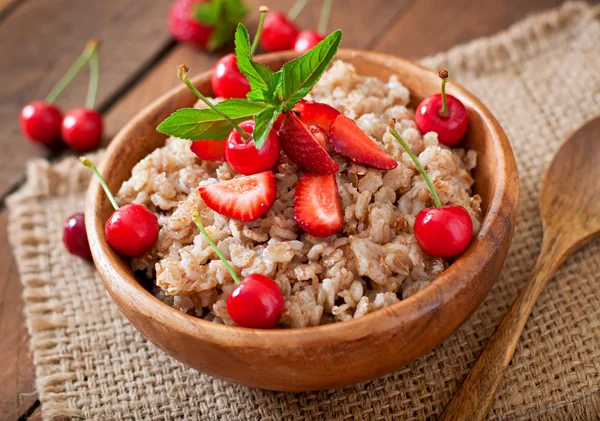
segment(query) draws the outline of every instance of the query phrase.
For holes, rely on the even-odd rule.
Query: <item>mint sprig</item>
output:
[[[238,68],[247,78],[251,89],[246,99],[232,99],[216,104],[217,108],[234,122],[229,122],[215,110],[207,109],[200,110],[187,108],[175,112],[158,126],[157,130],[163,133],[185,139],[196,140],[225,139],[233,127],[244,120],[255,119],[255,126],[252,136],[258,150],[263,146],[276,120],[282,112],[290,112],[299,101],[306,96],[319,80],[334,58],[342,39],[342,32],[338,30],[332,33],[312,49],[300,57],[287,63],[277,72],[271,71],[268,67],[253,60],[249,34],[244,25],[238,24],[235,36],[235,51]]]
[[[207,50],[213,51],[228,43],[232,38],[236,25],[243,20],[248,11],[241,0],[210,0],[212,1],[199,3],[194,6],[193,15],[194,19],[203,24],[208,25],[213,27],[213,31],[207,43]]]
[[[176,111],[168,117],[157,127],[157,131],[165,134],[183,139],[194,140],[219,140],[226,139],[232,128],[230,123],[214,110],[210,109],[182,108]],[[231,99],[215,104],[217,108],[231,118],[234,122],[239,123],[253,119],[255,115],[265,109],[266,105],[263,103],[252,102],[242,99]]]

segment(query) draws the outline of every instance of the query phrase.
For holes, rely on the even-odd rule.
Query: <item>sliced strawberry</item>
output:
[[[324,175],[333,174],[339,170],[338,166],[323,147],[322,147],[308,128],[299,118],[294,112],[286,112],[279,134],[281,147],[291,160],[302,169],[310,173]]]
[[[208,206],[215,211],[225,216],[244,222],[255,220],[266,213],[273,204],[276,198],[276,188],[275,177],[272,171],[267,171],[249,176],[238,177],[233,179],[201,187],[199,189],[201,197]]]
[[[316,125],[318,126],[327,132],[329,132],[331,126],[340,113],[340,112],[331,106],[326,104],[312,101],[301,101],[294,107],[294,111],[298,114],[301,120],[307,125]]]
[[[344,115],[340,114],[335,120],[330,129],[330,135],[329,139],[334,150],[338,153],[348,158],[352,161],[358,164],[382,170],[390,170],[397,167],[398,163],[393,159],[382,149],[367,135],[362,131],[354,121]]]
[[[341,206],[339,200],[335,175],[323,175],[303,174],[296,185],[294,208],[294,216],[297,222],[305,232],[316,237],[326,237],[342,230],[343,220]]]
[[[199,141],[194,141],[190,147],[190,150],[201,159],[207,161],[225,161],[225,151],[226,141],[222,140],[197,140]]]

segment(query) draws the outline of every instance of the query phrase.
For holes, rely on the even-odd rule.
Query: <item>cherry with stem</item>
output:
[[[277,11],[270,13],[265,22],[263,35],[260,44],[265,51],[272,52],[291,49],[300,31],[295,24],[294,21],[305,7],[309,0],[297,0],[290,10],[287,15]]]
[[[249,83],[246,77],[242,74],[237,65],[235,54],[230,53],[218,60],[214,67],[211,79],[211,83],[212,89],[216,96],[224,98],[245,98],[250,89]],[[251,49],[253,55],[259,44],[265,23],[265,20],[269,10],[266,6],[261,6],[259,9],[261,13],[257,30]]]
[[[261,274],[252,274],[241,280],[233,269],[228,261],[205,230],[198,211],[194,209],[192,216],[194,222],[209,245],[222,262],[237,286],[229,295],[227,299],[227,310],[230,317],[238,326],[250,328],[274,328],[284,308],[285,301],[282,292],[273,279]]]
[[[68,112],[62,122],[62,135],[65,142],[69,147],[78,151],[84,151],[95,148],[100,144],[102,139],[103,125],[102,116],[94,109],[99,83],[99,63],[98,52],[96,49],[92,54],[89,61],[90,67],[90,73],[88,90],[85,107],[76,108]]]
[[[63,77],[59,80],[46,97],[44,101],[33,101],[27,104],[22,110],[20,116],[20,123],[22,132],[24,136],[35,142],[48,145],[60,138],[62,118],[62,114],[59,108],[53,104],[59,96],[64,90],[80,72],[97,50],[99,42],[97,39],[92,39],[86,45],[84,50],[68,70]]]
[[[468,128],[468,114],[464,105],[460,100],[453,96],[446,93],[446,85],[449,80],[449,74],[447,70],[443,69],[438,73],[441,80],[441,93],[429,96],[422,101],[416,109],[415,120],[417,126],[422,134],[429,132],[437,132],[439,142],[447,146],[452,146],[459,142],[464,136]]]
[[[129,257],[137,257],[149,251],[153,246],[158,238],[159,229],[157,216],[150,211],[146,206],[140,204],[132,203],[120,207],[114,197],[102,176],[94,164],[87,157],[79,157],[81,163],[91,169],[97,178],[106,194],[111,204],[115,210],[108,219],[105,225],[105,233],[106,239],[110,246],[119,252]]]
[[[331,12],[333,3],[333,0],[324,0],[319,19],[317,30],[305,30],[300,32],[296,38],[293,45],[293,50],[299,52],[305,52],[313,48],[324,39],[327,31],[327,26]]]
[[[251,120],[238,124],[224,113],[201,93],[197,89],[191,82],[188,77],[188,73],[189,69],[183,64],[178,67],[178,78],[183,81],[192,92],[211,109],[221,116],[230,124],[233,129],[224,143],[224,154],[227,161],[233,169],[242,174],[247,175],[255,174],[271,169],[276,163],[279,157],[280,144],[278,136],[274,130],[270,131],[265,142],[260,149],[257,149],[252,136],[255,126],[255,122]],[[210,148],[214,146],[211,142],[216,142],[212,140],[204,143],[206,141],[196,141],[202,149],[202,154]],[[191,148],[199,157],[198,148],[195,144]]]
[[[414,223],[414,232],[418,243],[425,252],[433,257],[452,258],[461,254],[469,245],[472,237],[473,227],[470,215],[464,207],[455,205],[442,206],[440,199],[430,178],[417,157],[395,129],[395,120],[391,120],[389,130],[410,157],[423,177],[431,193],[435,208],[424,208],[418,213]]]

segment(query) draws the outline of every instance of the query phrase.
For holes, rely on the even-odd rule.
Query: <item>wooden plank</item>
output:
[[[163,49],[171,42],[166,26],[165,19],[170,0],[143,2],[132,0],[78,1],[62,0],[28,0],[11,12],[0,24],[0,101],[0,148],[9,159],[0,160],[0,197],[22,176],[25,163],[28,159],[48,155],[48,150],[25,141],[21,136],[18,121],[19,110],[27,102],[34,99],[42,99],[80,53],[87,40],[95,36],[100,37],[103,43],[100,58],[100,90],[97,104],[101,104],[129,83],[130,79],[143,68]],[[84,104],[88,81],[85,71],[60,97],[58,103],[64,110]]]
[[[0,414],[6,419],[15,420],[31,407],[37,398],[34,369],[28,347],[28,336],[24,321],[22,299],[22,287],[19,281],[17,269],[7,237],[7,212],[0,212],[0,266],[1,270],[0,285],[0,358],[3,367],[0,371]]]
[[[213,54],[202,54],[192,47],[183,45],[178,45],[147,75],[145,79],[116,104],[107,114],[106,119],[107,134],[111,139],[127,121],[152,101],[171,88],[181,83],[176,77],[175,67],[180,64],[186,64],[191,70],[191,75],[209,70],[220,57]],[[349,48],[365,48],[379,36],[382,30],[393,21],[397,14],[401,13],[410,0],[391,1],[381,0],[365,2],[364,0],[343,0],[343,13],[341,12],[342,2],[338,0],[338,9],[334,9],[331,17],[329,26],[331,30],[341,28],[344,32],[343,46]],[[256,11],[259,5],[265,4],[273,10],[287,11],[295,0],[272,0],[262,1],[252,0],[245,2],[255,10],[248,20],[248,25],[253,33],[258,15]],[[311,1],[306,7],[298,18],[297,23],[300,28],[311,28],[317,25],[321,2]],[[363,18],[369,15],[369,21]],[[378,25],[372,25],[376,21]]]
[[[442,0],[420,0],[412,2],[386,34],[373,45],[374,50],[401,56],[412,58],[425,56],[448,49],[458,44],[466,42],[472,39],[493,34],[522,19],[529,14],[560,5],[564,0],[510,0],[496,1],[490,0],[483,2],[479,0],[455,0],[450,2]]]
[[[16,6],[19,2],[24,1],[25,0],[0,0],[0,18],[5,17],[6,14],[10,13],[10,9]]]

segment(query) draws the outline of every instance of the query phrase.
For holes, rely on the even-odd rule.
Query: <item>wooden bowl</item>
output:
[[[454,332],[476,309],[492,287],[507,255],[515,224],[519,191],[517,169],[511,147],[500,125],[478,99],[455,83],[449,83],[448,92],[460,99],[468,109],[470,125],[465,144],[478,152],[478,163],[475,173],[475,190],[482,196],[485,215],[480,231],[466,252],[433,282],[419,293],[386,308],[353,320],[315,327],[294,329],[260,330],[228,326],[205,321],[179,312],[155,298],[138,283],[127,261],[110,248],[104,237],[104,224],[113,210],[97,180],[92,181],[87,198],[86,225],[94,260],[109,293],[129,320],[143,335],[170,355],[191,367],[208,374],[250,386],[281,391],[304,391],[345,386],[385,375],[413,361],[437,346]],[[164,144],[165,136],[154,130],[160,122],[178,108],[192,106],[197,100],[183,84],[148,106],[123,128],[110,145],[100,169],[112,191],[117,191],[124,180],[129,178],[133,166],[150,152]],[[340,50],[337,57],[353,64],[359,73],[385,79],[394,74],[410,89],[413,108],[426,96],[439,91],[440,81],[436,74],[404,59],[364,51]],[[296,56],[292,51],[261,56],[258,60],[275,69]],[[211,72],[207,71],[193,80],[198,90],[211,95],[210,80]]]

